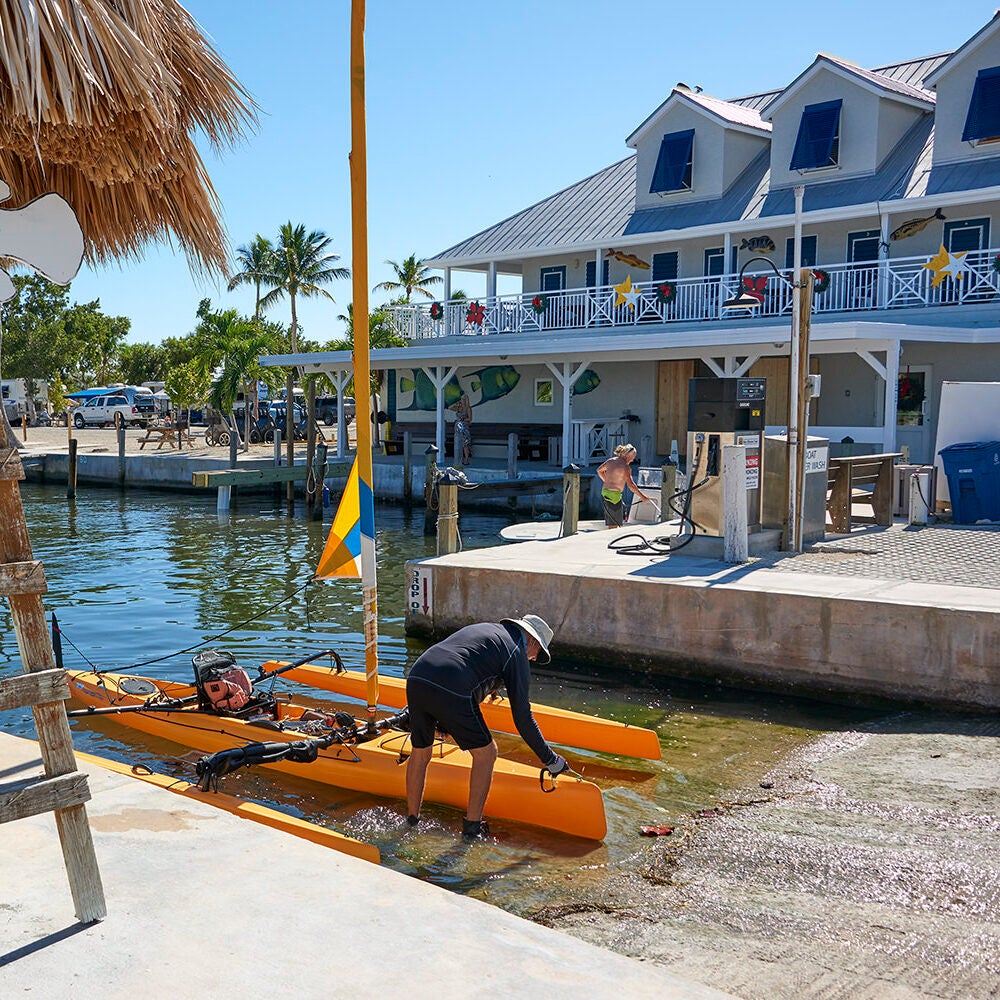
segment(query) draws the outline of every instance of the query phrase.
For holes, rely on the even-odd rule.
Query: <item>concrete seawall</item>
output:
[[[410,583],[406,627],[411,634],[440,637],[465,624],[531,611],[542,615],[555,629],[554,654],[628,669],[840,699],[880,699],[983,710],[1000,708],[1000,590],[791,572],[764,563],[735,568],[712,560],[678,557],[626,558],[607,551],[608,531],[553,541],[528,542],[407,564]]]

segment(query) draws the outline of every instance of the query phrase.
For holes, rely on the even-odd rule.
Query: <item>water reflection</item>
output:
[[[267,659],[295,659],[333,645],[349,664],[364,661],[359,585],[351,580],[307,584],[330,525],[285,516],[280,501],[243,498],[224,520],[216,516],[214,496],[85,490],[69,503],[62,489],[27,486],[23,492],[35,556],[43,560],[49,585],[46,607],[57,612],[66,637],[66,666],[117,669],[156,659],[144,672],[188,682],[191,675],[190,651],[208,637],[251,667]],[[603,787],[610,833],[602,846],[511,823],[496,823],[486,843],[467,845],[455,838],[460,816],[453,810],[430,805],[417,831],[406,828],[402,805],[309,782],[307,766],[300,777],[246,771],[226,778],[226,789],[376,844],[391,867],[523,913],[603,885],[617,867],[636,864],[647,845],[637,834],[640,824],[673,822],[716,801],[732,787],[751,782],[814,732],[840,724],[849,714],[810,703],[746,695],[715,688],[613,674],[597,677],[593,668],[558,662],[556,670],[536,673],[532,692],[535,700],[657,729],[665,752],[662,762],[647,762],[593,753],[569,753],[572,765]],[[377,511],[381,669],[399,677],[425,645],[403,633],[404,560],[434,554],[434,539],[423,535],[423,512],[382,504]],[[129,732],[109,718],[73,723],[78,748],[192,780],[193,768],[186,748]],[[496,544],[504,516],[463,516],[461,528],[465,547]],[[6,605],[0,612],[0,674],[21,670]],[[34,737],[29,711],[0,712],[0,728]],[[534,757],[512,738],[500,738],[503,752],[533,765]],[[285,685],[302,695],[317,696],[313,690]]]

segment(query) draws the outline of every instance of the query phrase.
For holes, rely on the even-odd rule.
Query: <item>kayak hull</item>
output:
[[[651,730],[543,705],[532,704],[532,712],[547,742],[613,754],[653,760],[661,760],[662,752],[657,734]],[[346,670],[338,673],[335,669],[309,664],[285,672],[283,676],[287,679],[334,693],[363,700],[367,698],[365,676],[362,672]],[[516,733],[509,701],[503,697],[494,702],[484,702],[481,706],[485,721],[490,728],[505,733]],[[379,702],[387,707],[401,709],[406,705],[405,679],[379,676]],[[278,660],[263,664],[262,671],[273,670],[285,665]]]
[[[600,789],[591,782],[560,778],[552,793],[542,793],[537,769],[499,758],[496,763],[485,815],[529,824],[591,840],[601,841],[606,833],[606,818]],[[347,789],[405,800],[405,763],[410,750],[408,734],[389,730],[373,740],[353,745],[337,745],[321,750],[316,761],[307,765],[282,760],[261,766]],[[181,744],[209,754],[254,742],[296,741],[310,736],[298,730],[278,730],[186,706],[173,711],[135,711],[105,716],[132,729]],[[119,686],[122,680],[144,680],[154,685],[167,698],[188,698],[195,690],[189,685],[149,678],[69,671],[70,693],[75,700],[94,708],[141,706],[148,698],[127,693]],[[450,743],[437,742],[428,772],[424,799],[464,810],[468,800],[471,755]],[[290,724],[305,710],[304,706],[279,703],[279,718]]]

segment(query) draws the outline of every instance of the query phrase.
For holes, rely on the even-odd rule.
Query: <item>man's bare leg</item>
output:
[[[470,750],[472,761],[468,809],[466,818],[472,821],[478,821],[482,819],[483,812],[491,785],[494,765],[498,755],[498,749],[494,740],[486,746]]]
[[[407,762],[406,781],[408,814],[419,818],[425,786],[427,769],[433,752],[433,747],[425,748],[412,748]]]

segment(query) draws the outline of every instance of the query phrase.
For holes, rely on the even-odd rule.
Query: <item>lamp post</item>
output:
[[[804,463],[807,440],[808,398],[806,389],[809,361],[809,345],[814,272],[808,268],[797,269],[798,280],[793,281],[781,272],[769,257],[755,256],[744,263],[739,272],[737,295],[721,303],[724,310],[759,308],[763,300],[748,290],[744,284],[744,275],[748,267],[757,260],[767,264],[778,278],[792,288],[793,296],[792,332],[790,341],[787,445],[788,493],[786,549],[795,552],[801,551],[802,522],[803,508],[801,500],[804,486]]]

